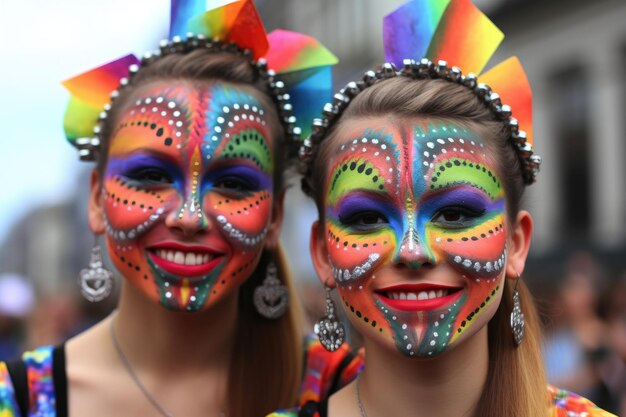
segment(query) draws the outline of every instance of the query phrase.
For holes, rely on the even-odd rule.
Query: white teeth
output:
[[[417,300],[417,295],[414,293],[408,293],[406,299],[409,300]]]
[[[438,290],[436,293],[438,298],[444,297],[443,296],[443,290]]]
[[[407,298],[407,294],[405,293],[400,293],[399,295],[399,299],[402,300],[406,300]]]
[[[185,262],[185,256],[182,252],[178,251],[176,251],[174,257],[174,262],[180,264],[184,264]]]
[[[192,266],[204,264],[208,262],[214,258],[210,254],[206,254],[189,252],[185,253],[180,251],[170,251],[161,249],[156,251],[157,256],[170,262],[176,263],[178,264]]]
[[[428,299],[428,293],[426,291],[423,291],[419,292],[417,299],[420,300],[424,300]]]
[[[437,297],[436,292],[437,291],[432,290],[428,293],[428,297],[429,299],[433,299]]]

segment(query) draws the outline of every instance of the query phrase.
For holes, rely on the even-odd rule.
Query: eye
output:
[[[145,185],[154,185],[169,184],[173,183],[173,178],[168,172],[163,169],[155,167],[145,167],[133,171],[127,174],[126,176],[129,180],[141,183]]]
[[[485,210],[477,210],[472,208],[461,206],[449,206],[441,209],[436,212],[431,221],[442,225],[446,227],[465,227],[473,223],[473,220],[480,217],[484,214]]]
[[[356,230],[367,231],[377,229],[388,223],[388,219],[382,214],[375,211],[363,211],[345,216],[340,215],[339,219],[341,223]]]
[[[214,188],[215,188],[230,192],[237,192],[254,191],[256,187],[252,182],[244,178],[236,176],[228,176],[218,179],[214,184]]]

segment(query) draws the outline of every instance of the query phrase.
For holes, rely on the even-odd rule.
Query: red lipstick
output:
[[[214,268],[224,260],[224,253],[217,251],[210,247],[198,245],[185,245],[175,242],[166,242],[150,247],[148,255],[153,262],[160,268],[171,274],[184,277],[190,277],[206,275],[210,273]]]
[[[449,306],[459,299],[462,293],[462,287],[456,287],[434,284],[402,284],[376,290],[376,295],[384,304],[393,309],[404,311],[416,311],[439,310]]]

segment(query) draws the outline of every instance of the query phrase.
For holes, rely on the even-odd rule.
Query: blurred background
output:
[[[544,160],[538,183],[530,187],[524,201],[535,220],[534,241],[524,278],[532,288],[544,317],[546,366],[552,383],[585,395],[612,412],[626,416],[626,163],[626,3],[622,0],[568,0],[475,0],[477,4],[507,35],[488,68],[514,54],[520,57],[533,88],[535,148]],[[68,96],[58,82],[130,52],[139,55],[155,48],[168,31],[169,0],[106,1],[67,0],[56,2],[0,0],[1,58],[0,151],[0,360],[15,356],[21,349],[62,341],[108,314],[115,304],[113,299],[93,305],[81,300],[77,285],[78,272],[87,265],[93,239],[86,224],[86,203],[90,165],[78,162],[77,153],[64,141],[62,119]],[[361,77],[362,73],[382,61],[382,17],[404,2],[399,0],[256,0],[268,32],[276,27],[295,30],[315,36],[342,59],[335,73],[336,88]],[[309,226],[317,216],[314,206],[300,193],[296,181],[288,194],[283,237],[307,312],[314,321],[323,314],[323,292],[308,259]]]

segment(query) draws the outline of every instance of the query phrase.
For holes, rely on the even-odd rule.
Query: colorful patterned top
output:
[[[22,361],[0,362],[0,417],[67,417],[67,383],[65,371],[65,358],[64,345],[56,347],[47,346],[23,354]],[[325,350],[315,336],[310,336],[305,340],[306,356],[306,366],[298,401],[299,405],[311,401],[321,401],[354,379],[362,369],[363,361],[362,355],[352,353],[349,347],[345,344],[338,350],[332,353]]]
[[[0,417],[55,417],[57,406],[57,393],[55,393],[55,382],[59,380],[53,376],[53,362],[64,368],[64,346],[59,347],[45,346],[23,354],[20,361],[5,363],[0,361]]]
[[[599,408],[589,400],[578,395],[552,386],[548,386],[549,397],[551,403],[549,412],[545,417],[616,417],[616,416]],[[327,417],[328,413],[328,404],[326,399],[320,402],[312,401],[306,402],[301,408],[277,411],[266,417]]]

